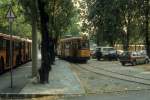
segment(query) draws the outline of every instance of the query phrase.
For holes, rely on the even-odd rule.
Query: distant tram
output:
[[[31,51],[32,41],[28,39],[21,38],[18,36],[12,36],[12,66],[15,67],[19,65],[23,64],[31,60]],[[11,36],[9,35],[5,35],[7,34],[0,33],[0,73],[4,73],[3,72],[10,69],[10,61],[9,63],[10,57],[10,44]]]
[[[90,57],[90,56],[89,40],[88,39],[81,37],[72,37],[68,38],[62,39],[59,41],[57,53],[58,57],[69,60],[76,61],[80,61],[87,62],[87,61]]]

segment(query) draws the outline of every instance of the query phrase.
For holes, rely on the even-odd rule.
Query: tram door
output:
[[[77,57],[78,53],[78,44],[76,40],[74,40],[73,43],[73,57]]]
[[[5,69],[10,68],[10,62],[9,62],[11,54],[10,56],[10,40],[6,40],[6,66],[7,68]],[[14,51],[14,42],[12,40],[12,51],[11,49],[12,55],[12,63],[13,65],[13,61]]]

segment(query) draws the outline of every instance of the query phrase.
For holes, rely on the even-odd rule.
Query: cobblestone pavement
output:
[[[94,95],[82,96],[66,97],[62,99],[59,100],[150,100],[150,94],[149,96],[150,92],[150,91],[133,91],[135,92],[130,91],[132,92],[118,93],[110,93],[98,95]]]
[[[144,67],[147,66],[146,68],[149,68],[148,65],[140,65],[132,67],[133,66],[121,66],[120,62],[112,61],[113,62],[105,61],[89,60],[87,64],[77,64],[69,63],[65,61],[57,59],[55,63],[56,64],[52,66],[52,70],[49,75],[50,75],[49,80],[49,84],[44,84],[44,85],[37,83],[33,82],[29,77],[26,77],[30,74],[25,75],[26,72],[19,70],[23,68],[21,67],[17,68],[16,71],[19,71],[18,78],[20,73],[23,73],[26,78],[28,81],[24,88],[21,90],[20,94],[45,94],[50,95],[52,96],[47,96],[36,98],[37,97],[28,100],[82,100],[82,98],[83,97],[77,97],[82,95],[84,97],[91,95],[97,95],[97,97],[98,97],[104,94],[109,94],[114,93],[112,94],[120,93],[124,93],[135,92],[144,90],[148,90],[150,89],[150,85],[145,85],[137,83],[127,81],[114,78],[103,75],[97,74],[79,67],[83,65],[86,66],[91,65],[97,68],[102,68],[116,72],[125,74],[130,75],[134,75],[139,77],[143,77],[148,79],[150,78],[149,71]],[[30,72],[29,69],[31,69],[31,63],[29,63],[28,65],[27,63],[28,72]],[[6,76],[8,77],[1,77],[0,78],[1,79],[6,78],[6,79],[10,77]],[[69,97],[73,97],[72,96],[76,98],[78,99],[73,99]],[[19,92],[21,88],[17,91]],[[0,84],[4,84],[3,82]],[[85,100],[87,99],[83,98]]]
[[[87,94],[97,94],[106,93],[115,92],[122,91],[120,92],[128,91],[132,91],[141,90],[150,89],[150,87],[149,85],[145,85],[137,83],[127,81],[113,78],[102,75],[97,74],[86,70],[81,68],[77,65],[71,64],[71,68],[75,73],[76,71],[76,73],[79,78],[81,83],[85,90]],[[125,71],[123,70],[132,69],[131,72],[129,71],[128,73],[137,72],[144,72],[143,69],[135,68],[134,69],[130,67],[123,67],[117,62],[110,62],[106,61],[100,62],[93,60],[95,61],[90,60],[90,61],[87,62],[95,66],[100,67],[105,67],[106,69],[106,66],[108,70],[115,69],[117,69],[118,72],[120,69],[120,73],[122,73]],[[86,64],[78,64],[80,65],[82,65],[80,66],[85,65],[86,68]],[[125,72],[126,73],[127,75],[127,72]]]
[[[11,83],[10,72],[7,72],[1,75],[0,78],[0,94],[15,93],[19,93],[22,88],[28,83],[28,79],[31,75],[31,65],[32,63],[30,62],[28,63],[27,63],[21,66],[14,69],[13,70],[13,88],[10,88],[11,84],[9,83]]]
[[[69,94],[84,94],[85,92],[83,88],[81,86],[77,78],[72,72],[68,66],[70,66],[68,62],[60,60],[56,60],[55,64],[56,65],[52,66],[52,70],[49,74],[49,83],[47,84],[42,85],[44,84],[42,84],[29,82],[22,90],[20,93],[21,94],[48,94],[52,95]]]
[[[27,63],[17,67],[13,69],[13,88],[10,88],[11,79],[10,74],[11,76],[10,71],[8,71],[6,72],[1,75],[0,76],[0,94],[18,94],[25,85],[29,82],[29,78],[31,78],[32,72],[32,63],[31,61]],[[40,59],[41,57],[39,52],[38,55],[38,60]],[[39,60],[38,63],[38,65],[40,65]]]
[[[122,66],[119,61],[112,61],[114,62],[104,61],[90,60],[89,63],[90,64],[97,67],[97,68],[101,68],[111,71],[116,72],[122,74],[134,76],[146,79],[150,79],[150,69],[149,71],[150,67],[150,64],[145,64],[134,66],[129,65],[125,66]]]

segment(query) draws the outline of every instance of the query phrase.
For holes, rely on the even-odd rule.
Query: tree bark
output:
[[[49,72],[51,69],[51,57],[50,50],[52,49],[50,49],[52,42],[52,38],[49,38],[49,33],[48,29],[49,21],[49,17],[47,13],[44,8],[45,8],[46,4],[43,0],[38,0],[38,4],[39,12],[40,19],[41,31],[42,35],[41,52],[42,56],[41,67],[39,70],[40,79],[40,83],[48,83],[49,81]]]
[[[52,21],[51,22],[53,30],[52,28],[53,31],[51,32],[53,33],[51,37],[54,37],[50,40],[52,40],[51,43],[52,41],[51,50],[51,54],[52,64],[54,64],[55,60],[55,42],[56,32],[55,19],[55,6],[56,2],[57,1],[53,0],[53,7],[52,12],[53,10]]]
[[[37,75],[38,72],[37,71],[37,59],[38,61],[37,54],[37,12],[36,14],[37,10],[37,4],[36,0],[33,0],[32,3],[31,11],[32,13],[32,77],[38,76]]]
[[[128,12],[127,14],[127,20],[126,25],[127,29],[126,34],[125,46],[124,50],[127,51],[129,51],[130,38],[130,34],[131,30],[130,32],[131,24],[131,16]]]
[[[149,33],[149,0],[145,0],[145,40],[146,50],[149,57],[150,57],[150,46]]]

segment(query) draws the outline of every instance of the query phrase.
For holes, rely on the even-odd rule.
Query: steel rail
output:
[[[141,79],[148,80],[150,81],[150,79],[140,77],[127,74],[125,74],[114,71],[109,70],[101,67],[102,68],[98,67],[97,67],[90,65],[92,67],[97,68],[101,70],[103,70],[114,73],[126,76],[137,78]],[[105,67],[105,66],[104,65],[104,67]]]
[[[83,69],[88,71],[94,73],[101,75],[103,75],[109,77],[118,79],[131,82],[137,83],[141,84],[148,85],[150,86],[150,80],[148,79],[146,79],[134,76],[130,75],[122,74],[110,71],[107,70],[102,68],[97,68],[94,66],[92,66],[88,64],[84,65],[86,64],[73,64],[77,66],[78,66]]]

